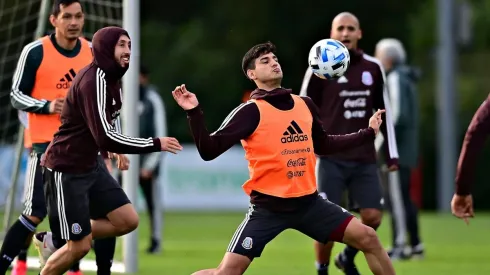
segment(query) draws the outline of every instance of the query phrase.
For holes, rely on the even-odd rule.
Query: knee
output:
[[[121,225],[118,226],[118,227],[120,231],[121,235],[127,234],[133,231],[138,227],[139,223],[139,219],[138,215],[135,210],[127,214],[127,215],[124,219]]]
[[[363,225],[358,240],[359,250],[364,251],[370,251],[379,248],[381,245],[375,230],[369,226]]]
[[[380,226],[382,218],[382,213],[380,210],[376,209],[362,209],[360,215],[361,213],[361,219],[363,223],[364,224],[369,226],[373,228],[376,228]]]
[[[87,255],[91,249],[92,245],[92,237],[93,236],[89,235],[79,241],[68,241],[67,244],[68,250],[71,255],[76,259],[80,259]]]

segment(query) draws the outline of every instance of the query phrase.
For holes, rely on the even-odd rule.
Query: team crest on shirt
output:
[[[364,71],[362,74],[362,83],[368,86],[372,85],[373,83],[373,78],[370,72],[368,71]]]
[[[73,225],[72,223],[71,229],[72,233],[76,235],[80,234],[82,232],[82,228],[81,227],[78,223],[74,223]]]
[[[243,240],[242,245],[243,248],[248,250],[252,248],[253,244],[253,241],[251,237],[247,237]]]

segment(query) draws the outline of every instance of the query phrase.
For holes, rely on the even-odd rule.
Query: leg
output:
[[[424,249],[420,238],[419,231],[418,210],[416,206],[413,202],[410,195],[410,187],[411,173],[411,169],[407,167],[401,167],[399,171],[400,175],[401,187],[401,191],[405,213],[406,223],[410,238],[410,244],[412,248],[412,253],[415,256],[420,256],[422,257],[424,253]]]
[[[116,244],[116,237],[109,237],[111,238],[99,239],[94,240],[94,246],[93,248],[96,255],[97,275],[110,275],[111,271],[112,263],[114,256]]]
[[[341,164],[335,162],[326,158],[319,158],[317,162],[316,172],[318,189],[321,196],[338,205],[341,203],[343,192],[345,188],[344,182],[346,181],[343,173]],[[333,246],[333,242],[327,242],[326,244],[316,241],[314,245],[316,257],[316,265],[319,275],[327,275]]]
[[[48,258],[45,265],[41,271],[42,275],[51,274],[61,274],[67,271],[75,262],[79,260],[87,254],[91,248],[91,244],[92,238],[90,220],[89,193],[91,186],[95,183],[96,175],[95,171],[85,174],[76,175],[57,172],[44,169],[45,189],[50,226],[55,235],[59,236],[68,242],[51,255],[48,254],[42,255]],[[36,243],[41,253],[45,252],[43,244]]]
[[[382,210],[384,206],[384,201],[380,184],[377,166],[376,164],[356,164],[352,169],[351,177],[348,184],[348,189],[349,195],[355,205],[360,208],[360,214],[362,222],[375,230],[379,227],[382,217]],[[354,266],[354,259],[359,249],[348,245],[341,254],[337,258],[335,263],[339,266]]]
[[[223,260],[217,268],[204,270],[193,273],[193,275],[242,275],[255,257],[260,257],[263,250],[267,244],[283,231],[288,228],[292,222],[289,217],[285,217],[285,215],[278,215],[264,209],[255,207],[251,205],[248,212],[245,216],[245,218],[236,231],[233,236]]]
[[[39,156],[34,151],[29,155],[24,194],[24,210],[22,214],[15,223],[11,226],[6,235],[0,251],[0,274],[5,274],[14,258],[19,255],[18,261],[13,272],[16,274],[26,274],[27,268],[26,261],[27,255],[27,251],[30,245],[32,237],[38,224],[40,224],[47,214],[46,206],[44,196],[42,174],[41,168],[39,165]]]
[[[400,171],[394,171],[392,172],[388,172],[388,188],[391,207],[392,225],[393,233],[393,248],[389,252],[390,258],[395,259],[402,259],[406,258],[404,251],[405,246],[406,242],[406,212],[402,188],[401,175]]]
[[[345,229],[342,242],[363,252],[368,263],[370,270],[376,275],[392,275],[396,274],[394,268],[388,255],[382,246],[378,238],[374,229],[361,223],[361,222],[354,217],[349,223]]]
[[[318,199],[308,209],[296,228],[296,229],[310,237],[321,243],[326,243],[330,241],[342,242],[357,248],[364,252],[371,270],[376,275],[388,275],[395,274],[392,266],[387,254],[383,249],[373,229],[360,223],[356,218],[344,209],[326,200]],[[356,270],[344,269],[345,274],[358,274]]]
[[[145,198],[146,204],[150,219],[150,230],[151,236],[149,249],[148,247],[147,252],[150,253],[157,253],[160,248],[160,242],[161,226],[160,228],[161,220],[161,215],[159,207],[154,203],[159,201],[155,197],[156,193],[155,190],[157,190],[156,186],[158,183],[154,181],[153,177],[148,179],[140,177],[140,184],[143,194]]]

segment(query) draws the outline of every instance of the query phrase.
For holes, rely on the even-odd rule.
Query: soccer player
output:
[[[475,179],[474,178],[475,170],[478,157],[484,146],[487,138],[490,133],[490,96],[488,96],[475,113],[465,134],[458,162],[456,174],[456,190],[451,203],[451,208],[453,215],[460,219],[463,219],[468,225],[469,219],[474,217],[473,200],[472,195],[472,186]]]
[[[96,32],[92,40],[93,62],[82,69],[75,78],[65,100],[61,115],[62,123],[47,149],[42,161],[50,227],[55,234],[68,242],[60,248],[50,240],[50,235],[46,234],[40,247],[40,253],[47,261],[40,274],[61,274],[67,270],[71,264],[85,256],[91,248],[92,238],[97,239],[124,235],[134,230],[138,224],[138,215],[118,182],[114,179],[105,166],[97,157],[99,150],[117,153],[138,154],[162,151],[177,153],[182,148],[176,139],[167,137],[151,138],[138,138],[126,136],[118,132],[114,127],[119,117],[122,104],[121,79],[129,67],[131,42],[128,34],[124,29],[117,27],[106,27]]]
[[[346,134],[361,129],[368,121],[373,109],[386,109],[385,122],[381,128],[385,141],[385,149],[388,166],[390,170],[396,170],[398,155],[393,124],[392,123],[387,93],[385,89],[385,77],[382,67],[376,59],[363,53],[357,46],[358,41],[362,36],[358,20],[353,14],[345,12],[336,16],[333,20],[331,28],[331,38],[341,41],[349,50],[350,56],[350,66],[343,76],[334,80],[323,80],[313,75],[310,68],[306,72],[300,94],[309,96],[319,108],[324,128],[330,134]],[[378,175],[374,143],[366,143],[361,147],[335,153],[319,154],[317,173],[319,193],[335,204],[341,204],[344,191],[348,189],[349,204],[354,210],[359,210],[362,222],[376,230],[381,222],[384,201]],[[335,265],[347,274],[358,274],[354,261],[355,256],[359,250],[348,245],[343,252],[335,258]],[[317,242],[315,247],[318,275],[327,275],[333,243],[325,244]]]
[[[410,195],[411,170],[417,167],[419,150],[418,142],[419,138],[419,118],[418,97],[415,83],[419,76],[416,70],[406,65],[406,53],[402,44],[398,39],[386,38],[379,41],[376,46],[375,56],[380,60],[386,72],[388,88],[396,135],[397,145],[399,153],[399,167],[398,171],[391,172],[388,178],[388,203],[390,207],[392,216],[392,242],[393,248],[388,253],[392,259],[405,259],[413,257],[423,257],[424,251],[419,232],[418,210]],[[406,235],[406,228],[409,232],[411,253],[407,254],[405,248],[407,240]],[[382,136],[378,136],[375,145],[380,148],[378,140]]]
[[[324,131],[318,114],[318,110],[310,98],[292,95],[290,90],[281,87],[283,75],[281,67],[275,54],[275,46],[270,42],[252,47],[245,55],[242,62],[242,68],[247,77],[255,82],[257,89],[251,93],[251,100],[242,104],[230,113],[216,132],[210,134],[205,126],[203,112],[195,95],[187,90],[185,85],[178,86],[173,92],[174,99],[187,113],[191,130],[198,150],[202,159],[208,161],[214,159],[241,140],[245,152],[245,156],[249,163],[250,178],[243,186],[244,191],[251,197],[251,204],[248,212],[232,238],[225,255],[218,268],[199,271],[193,275],[219,274],[239,275],[244,273],[254,258],[259,257],[267,244],[285,229],[295,229],[320,242],[335,241],[347,243],[363,251],[373,274],[395,274],[393,267],[387,254],[382,247],[374,230],[360,222],[344,209],[320,197],[316,189],[315,170],[315,154],[325,154],[360,147],[366,143],[372,143],[381,123],[381,110],[375,113],[369,121],[369,127],[347,135],[330,136]]]
[[[20,56],[14,76],[11,94],[11,102],[14,107],[28,113],[28,134],[32,143],[32,151],[29,157],[29,162],[23,213],[8,231],[0,251],[0,274],[5,274],[12,261],[21,251],[27,251],[31,242],[31,238],[37,226],[47,215],[41,170],[39,164],[40,157],[45,151],[61,123],[59,114],[63,105],[64,99],[73,79],[79,70],[91,62],[92,56],[90,43],[80,37],[84,23],[84,14],[79,1],[75,0],[58,0],[53,3],[52,12],[49,19],[55,29],[54,34],[43,37],[25,46]],[[110,267],[104,274],[109,274],[112,256],[108,255],[107,250],[103,246],[97,245],[96,251],[98,262]],[[25,274],[26,266],[25,253],[22,252],[14,270],[18,274]],[[81,274],[76,263],[69,274]]]

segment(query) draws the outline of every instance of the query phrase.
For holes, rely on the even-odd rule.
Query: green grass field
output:
[[[158,255],[146,255],[145,250],[148,243],[148,224],[146,216],[142,216],[138,233],[140,237],[139,252],[139,275],[188,275],[197,270],[216,266],[220,261],[231,237],[245,213],[167,213],[165,217],[164,240],[162,253]],[[448,215],[424,214],[421,221],[422,236],[426,246],[426,259],[394,263],[398,275],[490,275],[490,214],[477,213],[477,218],[471,221],[470,226],[466,226],[463,222]],[[302,275],[315,274],[312,241],[308,238],[297,232],[290,230],[282,234],[267,246],[261,257],[255,260],[246,274],[253,275],[275,274],[288,275]],[[389,245],[390,233],[388,229],[389,219],[386,219],[379,231],[383,244]],[[357,259],[361,274],[370,274],[362,254],[358,254]],[[121,243],[119,240],[117,258],[121,259]],[[329,274],[342,274],[332,267]],[[344,246],[339,244],[334,250],[338,251]],[[30,256],[36,255],[32,248]],[[88,257],[93,258],[94,254],[90,253]],[[34,271],[30,273],[34,275],[39,273]],[[45,222],[42,227],[46,226]]]

